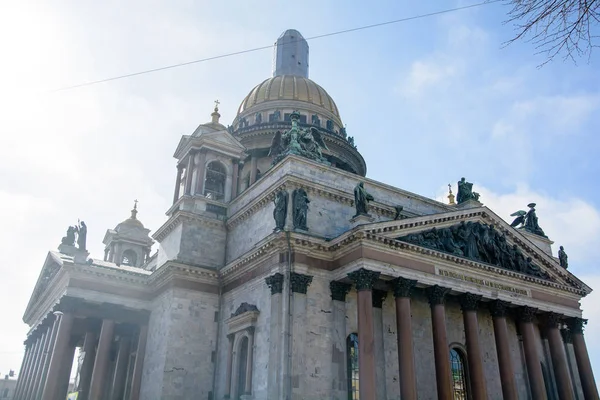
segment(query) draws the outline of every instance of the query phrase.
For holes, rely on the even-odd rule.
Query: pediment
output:
[[[545,252],[525,234],[511,226],[485,206],[470,209],[367,225],[367,232],[376,233],[395,240],[447,255],[452,258],[489,265],[528,277],[547,281],[581,290],[587,294],[592,290],[572,274],[560,266],[556,259]]]
[[[50,283],[57,274],[63,265],[63,257],[71,257],[50,251],[47,256],[27,306],[25,314],[27,314],[33,305],[37,302],[48,287]]]
[[[174,158],[182,159],[190,148],[198,149],[205,148],[227,153],[237,157],[241,158],[246,149],[235,137],[225,130],[220,130],[222,131],[205,132],[198,136],[183,136],[180,141],[174,154]]]

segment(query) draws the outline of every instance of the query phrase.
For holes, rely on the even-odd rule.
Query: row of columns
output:
[[[373,311],[372,296],[373,286],[379,278],[379,272],[360,269],[348,274],[357,289],[358,336],[359,348],[359,387],[361,400],[376,400],[376,362],[373,326]],[[417,399],[417,392],[412,337],[410,294],[417,281],[400,277],[392,281],[395,298],[401,399]],[[453,399],[449,351],[446,329],[445,299],[450,290],[436,285],[425,289],[431,309],[437,393],[438,399],[449,400]],[[487,399],[487,391],[479,339],[479,326],[476,313],[482,296],[467,293],[459,297],[463,314],[471,394],[474,399]],[[490,309],[493,319],[496,346],[503,394],[503,398],[511,400],[518,398],[512,362],[506,318],[507,302],[496,300],[491,302]],[[519,328],[522,336],[526,363],[532,398],[537,399],[547,398],[535,336],[534,321],[537,310],[529,307],[521,307],[518,314]],[[566,400],[574,399],[573,385],[569,373],[567,360],[559,328],[560,315],[548,314],[545,319],[544,329],[548,337],[559,397]],[[569,319],[577,364],[585,398],[597,400],[598,395],[583,335],[582,319]],[[332,282],[332,298],[334,298]]]
[[[77,343],[72,334],[75,317],[71,312],[56,312],[49,320],[48,326],[41,326],[26,340],[26,350],[19,376],[17,387],[13,400],[51,400],[64,399],[67,393],[74,354]],[[127,375],[130,351],[131,337],[120,336],[117,360],[113,376],[109,379],[110,352],[115,336],[115,320],[106,319],[102,322],[99,337],[92,328],[86,332],[83,344],[84,357],[80,372],[79,399],[99,400],[104,398],[106,390],[110,390],[109,400],[123,399]],[[143,363],[147,337],[147,326],[143,325],[139,330],[138,341],[129,399],[134,400],[139,399]]]
[[[177,164],[177,169],[176,180],[173,198],[173,203],[177,202],[181,195],[181,189],[182,183],[184,188],[184,195],[204,195],[204,185],[206,162],[206,151],[201,150],[196,152],[190,152],[187,159],[187,164],[181,163]],[[239,160],[232,159],[231,199],[236,198],[238,193]],[[196,174],[196,181],[194,186],[193,177],[193,172],[195,168]],[[252,161],[256,166],[256,159],[253,155]],[[256,172],[253,179],[251,178],[252,184],[256,178]],[[197,154],[198,156],[198,161],[194,162]],[[184,182],[184,171],[186,171],[185,176]]]

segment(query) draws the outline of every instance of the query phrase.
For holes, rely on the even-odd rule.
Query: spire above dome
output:
[[[297,30],[292,29],[288,29],[276,40],[274,51],[274,56],[273,77],[277,76],[290,75],[308,78],[309,47],[307,42]]]

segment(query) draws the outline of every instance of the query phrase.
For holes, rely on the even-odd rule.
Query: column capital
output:
[[[412,280],[401,277],[398,277],[391,282],[395,298],[410,297],[412,290],[417,282],[417,280]]]
[[[535,308],[530,307],[526,306],[523,306],[519,308],[518,317],[519,321],[527,323],[533,322],[535,318],[535,316],[538,310]]]
[[[466,293],[462,295],[461,294],[460,299],[461,309],[464,311],[477,311],[479,303],[482,297],[481,295],[477,295],[470,293]]]
[[[501,300],[495,300],[491,302],[490,301],[489,307],[492,317],[505,317],[506,315],[507,310],[510,304],[509,302]]]
[[[372,290],[373,284],[376,282],[380,275],[380,272],[368,270],[364,268],[361,268],[357,270],[347,274],[350,279],[355,283],[357,291]]]
[[[449,293],[451,289],[449,288],[442,287],[438,285],[436,285],[426,288],[426,293],[431,307],[432,306],[440,304],[444,304],[445,300],[445,296]]]
[[[179,172],[180,172],[186,167],[183,164],[179,162],[176,167]]]
[[[283,288],[284,276],[280,273],[276,273],[273,275],[269,276],[265,278],[265,281],[267,285],[270,289],[271,291],[271,295],[282,293]]]
[[[387,291],[377,289],[373,289],[372,292],[372,303],[374,308],[382,308],[383,302],[387,296]]]
[[[572,318],[567,321],[567,324],[572,334],[583,334],[584,326],[585,325],[587,325],[587,319],[577,318]]]
[[[560,330],[564,343],[573,343],[571,330],[567,329],[564,328]]]
[[[292,272],[290,277],[291,283],[290,281],[292,292],[296,293],[305,294],[307,293],[307,287],[312,283],[313,276]]]
[[[563,316],[559,314],[552,312],[550,312],[545,315],[545,328],[549,329],[554,328],[559,328],[559,324],[563,321]]]
[[[351,289],[352,285],[347,283],[336,281],[330,281],[330,288],[332,301],[333,300],[345,302],[345,298]]]

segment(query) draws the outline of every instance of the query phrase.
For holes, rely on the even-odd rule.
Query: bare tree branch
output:
[[[508,14],[509,18],[505,23],[513,24],[517,33],[513,38],[503,44],[508,45],[520,40],[526,40],[533,44],[538,53],[546,54],[547,58],[542,65],[553,60],[558,55],[576,62],[576,58],[591,55],[593,48],[599,47],[599,35],[595,31],[599,29],[600,21],[600,0],[507,0],[512,9]]]

